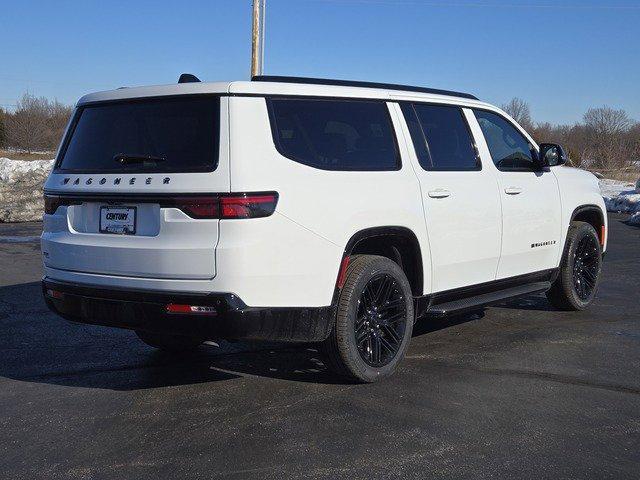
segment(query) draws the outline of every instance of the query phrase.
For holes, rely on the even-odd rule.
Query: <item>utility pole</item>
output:
[[[251,76],[262,75],[264,64],[264,44],[266,0],[253,0],[252,38]]]

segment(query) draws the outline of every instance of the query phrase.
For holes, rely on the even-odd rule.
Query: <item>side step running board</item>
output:
[[[512,287],[505,289],[464,298],[443,303],[435,304],[430,305],[424,313],[428,316],[441,316],[475,309],[475,308],[500,302],[507,299],[546,291],[551,287],[551,282],[544,281]]]

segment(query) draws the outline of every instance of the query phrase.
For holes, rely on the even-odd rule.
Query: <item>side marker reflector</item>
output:
[[[338,277],[337,282],[337,286],[340,290],[343,287],[346,280],[346,274],[350,261],[350,256],[345,256],[342,261],[340,268]]]
[[[167,313],[180,314],[190,314],[213,315],[217,315],[216,307],[206,306],[200,306],[181,304],[167,304],[166,309]]]

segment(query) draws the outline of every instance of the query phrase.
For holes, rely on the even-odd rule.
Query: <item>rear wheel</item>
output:
[[[602,261],[602,254],[598,235],[590,224],[583,222],[573,222],[569,228],[565,250],[562,260],[558,277],[547,294],[548,301],[557,308],[564,310],[582,310],[586,308],[593,302],[598,287]]]
[[[192,350],[196,348],[203,343],[201,339],[186,336],[148,332],[144,331],[135,331],[138,338],[148,345],[160,350],[175,352],[182,352]]]
[[[330,335],[323,345],[329,366],[334,372],[360,382],[373,382],[390,375],[404,356],[412,334],[414,315],[413,300],[410,285],[402,269],[393,261],[385,257],[364,255],[352,256],[346,275],[345,283],[339,295],[336,322]]]

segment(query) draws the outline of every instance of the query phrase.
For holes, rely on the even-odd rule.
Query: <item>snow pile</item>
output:
[[[623,182],[607,179],[603,179],[599,181],[601,193],[603,197],[608,211],[615,212],[629,213],[633,216],[629,219],[629,223],[640,225],[640,191],[638,184]],[[640,180],[637,182],[640,184]]]
[[[5,158],[0,158],[0,222],[32,221],[41,219],[44,205],[42,195],[43,185],[53,165],[53,160],[36,160],[32,161],[20,160],[12,160]]]

